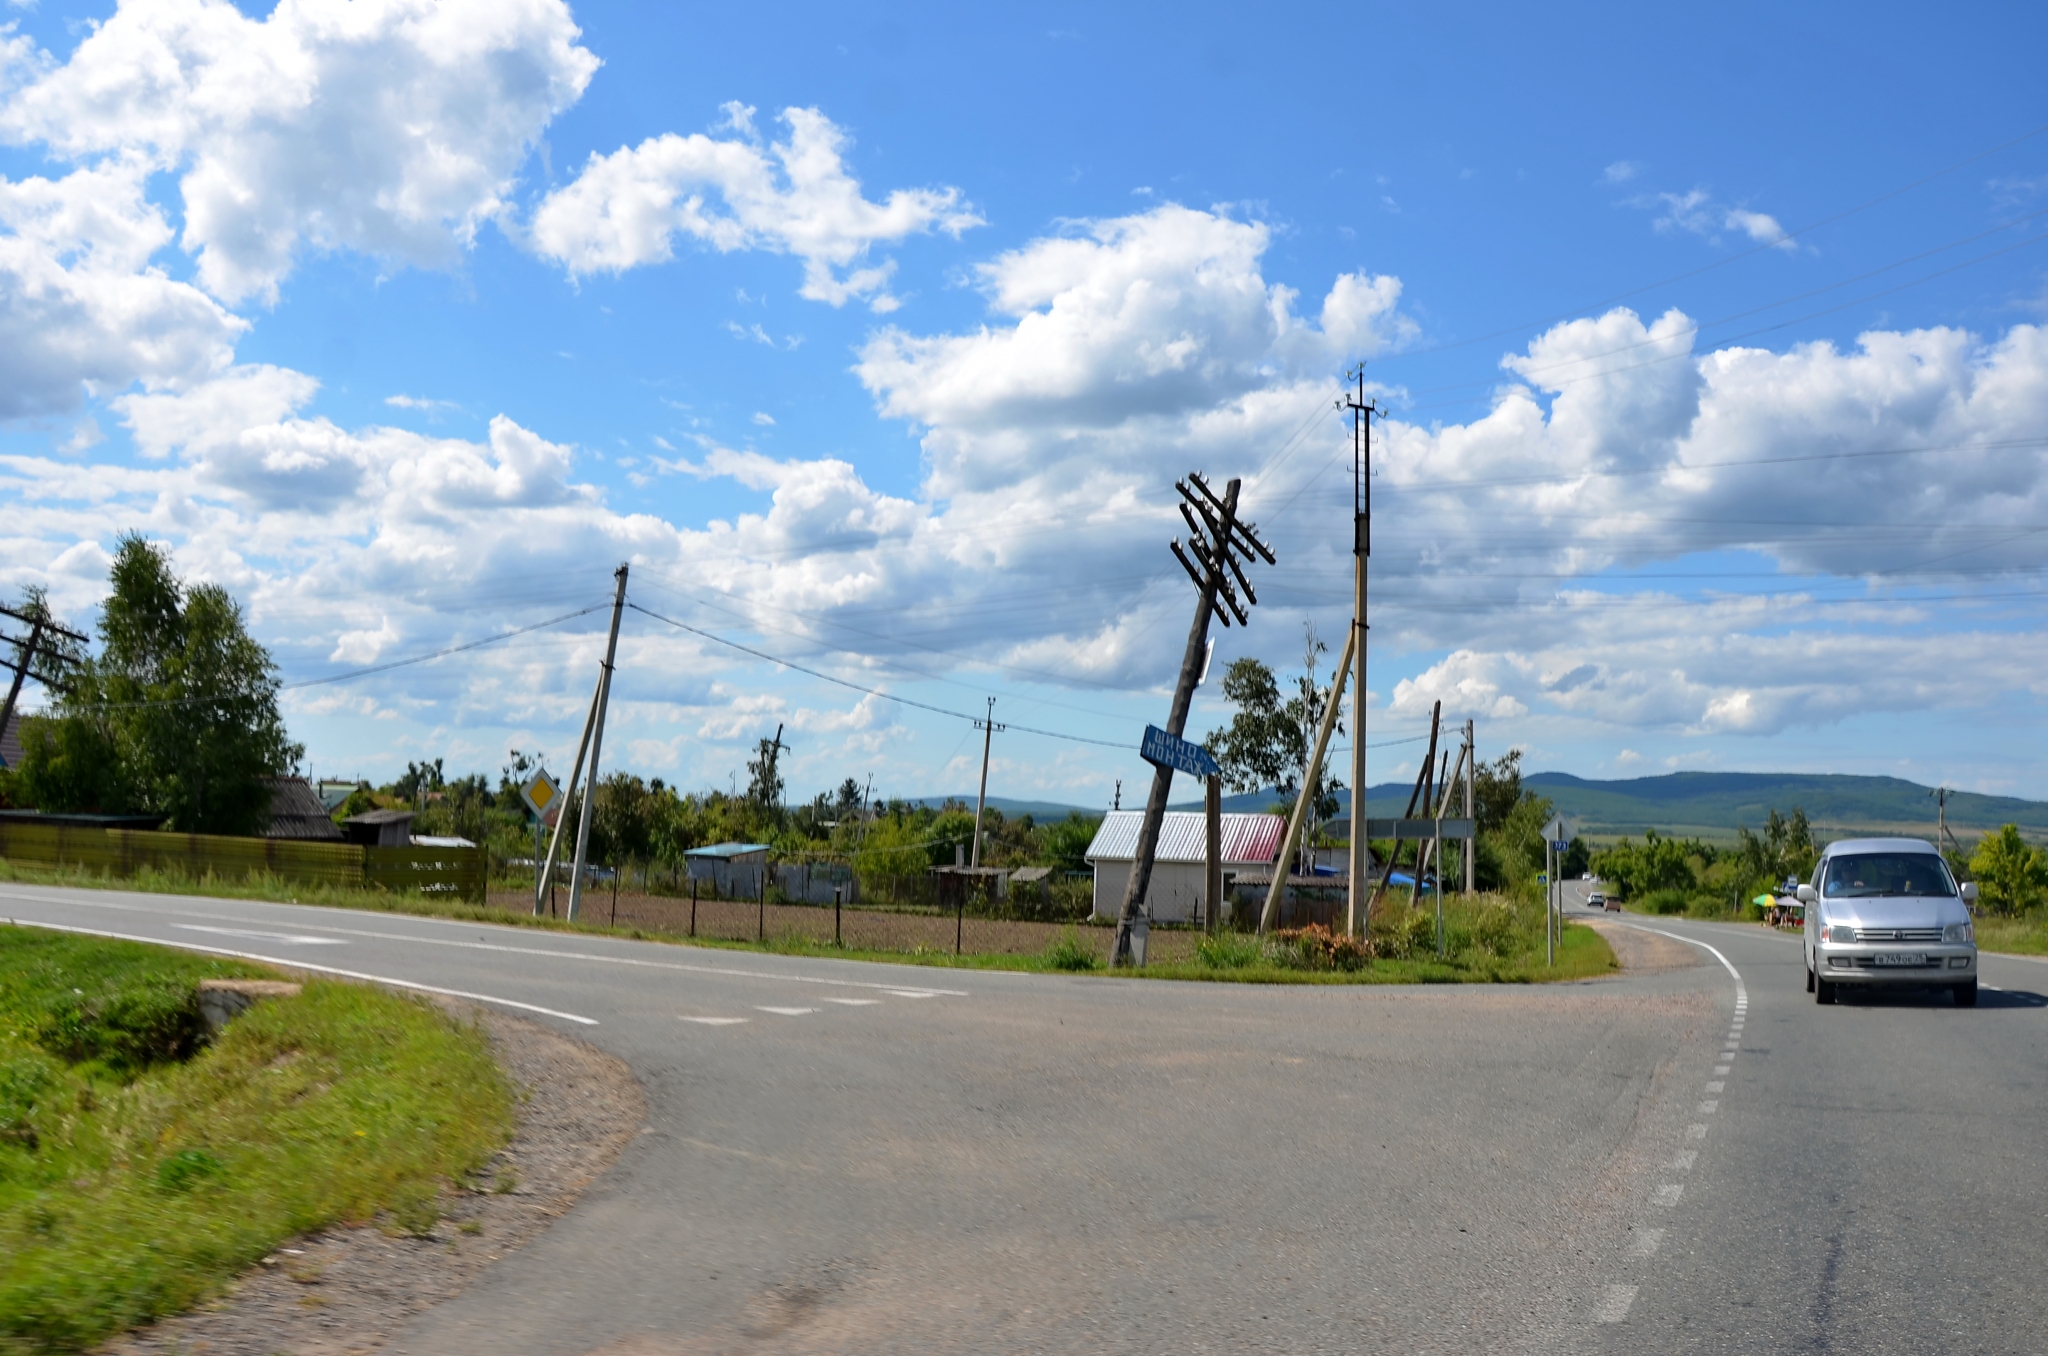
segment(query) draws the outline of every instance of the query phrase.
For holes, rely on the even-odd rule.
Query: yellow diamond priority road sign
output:
[[[559,784],[543,769],[536,769],[534,775],[521,788],[522,797],[537,817],[546,819],[551,808],[555,807],[560,795]]]

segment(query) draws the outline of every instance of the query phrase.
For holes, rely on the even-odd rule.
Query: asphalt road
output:
[[[297,906],[0,885],[0,916],[231,952],[500,1002],[617,1053],[647,1084],[652,1121],[614,1170],[547,1234],[402,1335],[397,1352],[556,1356],[839,1351],[2041,1351],[2048,1195],[2044,1182],[2044,967],[1988,957],[1981,1006],[1962,1012],[1943,998],[1810,1003],[1794,940],[1748,929],[1631,918],[1613,928],[1631,972],[1583,984],[1508,988],[1264,988],[1000,974],[782,958]]]

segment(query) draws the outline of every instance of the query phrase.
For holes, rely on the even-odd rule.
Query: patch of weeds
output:
[[[1077,928],[1067,928],[1042,953],[1042,960],[1049,969],[1068,972],[1084,972],[1098,970],[1103,965],[1093,949],[1080,940]]]
[[[1256,935],[1228,932],[1202,938],[1196,945],[1197,962],[1208,968],[1234,970],[1247,968],[1258,964],[1265,959],[1264,945]]]
[[[184,1149],[168,1155],[158,1163],[154,1176],[157,1187],[168,1192],[183,1193],[225,1176],[227,1167],[217,1156],[203,1149]]]
[[[1303,928],[1278,930],[1270,935],[1267,951],[1272,961],[1286,968],[1316,971],[1330,970],[1355,971],[1363,968],[1373,956],[1371,942],[1343,934],[1336,934],[1321,924],[1311,924]]]

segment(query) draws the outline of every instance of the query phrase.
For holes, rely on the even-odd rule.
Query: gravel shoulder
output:
[[[378,1351],[417,1314],[458,1294],[495,1262],[540,1235],[605,1170],[648,1121],[645,1094],[624,1062],[536,1024],[486,1008],[451,1002],[445,1006],[458,1017],[483,1023],[498,1059],[521,1094],[520,1122],[512,1142],[492,1161],[484,1191],[445,1191],[440,1222],[425,1236],[400,1235],[378,1224],[326,1230],[291,1241],[209,1306],[126,1335],[98,1349],[100,1356],[335,1356]]]

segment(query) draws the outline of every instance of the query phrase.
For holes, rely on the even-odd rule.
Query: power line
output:
[[[970,722],[981,718],[859,684],[762,651],[666,616],[629,601],[627,606],[656,620],[724,646],[836,685],[911,707]],[[1078,743],[1128,750],[1128,743],[1102,740],[1034,727],[1011,725],[1010,729]]]

